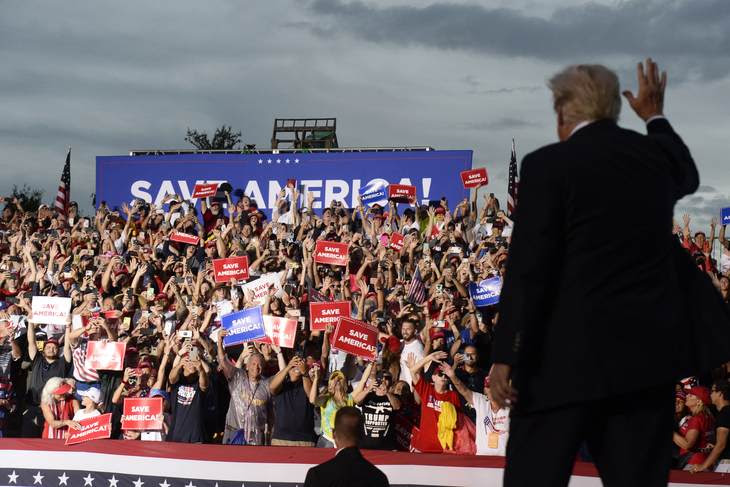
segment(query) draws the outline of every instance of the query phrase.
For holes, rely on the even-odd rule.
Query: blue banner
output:
[[[265,329],[263,321],[262,310],[260,306],[257,306],[222,316],[221,321],[222,327],[228,331],[228,335],[225,336],[223,343],[226,347],[261,338],[265,336]]]
[[[500,294],[502,285],[502,281],[501,277],[492,277],[494,278],[485,279],[478,283],[469,283],[469,293],[471,298],[474,302],[475,306],[482,307],[493,305],[499,303]]]
[[[722,225],[729,225],[730,223],[730,207],[726,208],[724,208],[723,207],[721,217],[722,215]]]
[[[200,206],[191,196],[196,183],[229,182],[234,189],[240,189],[257,203],[259,207],[269,218],[279,192],[289,179],[296,179],[300,190],[313,193],[315,210],[329,207],[332,201],[339,201],[349,208],[355,207],[362,190],[374,192],[386,191],[389,183],[412,185],[416,187],[418,200],[422,205],[445,196],[452,208],[469,195],[468,190],[463,188],[459,172],[472,168],[472,151],[426,151],[314,153],[290,154],[198,154],[143,156],[100,156],[96,158],[96,200],[99,205],[103,200],[112,208],[139,198],[159,206],[166,195],[175,194]]]

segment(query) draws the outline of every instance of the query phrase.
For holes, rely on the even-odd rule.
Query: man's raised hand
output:
[[[629,90],[625,90],[623,94],[632,108],[640,118],[646,122],[653,116],[663,116],[663,110],[664,96],[667,80],[667,75],[665,70],[659,75],[657,64],[651,58],[647,58],[643,65],[640,61],[637,66],[638,92],[636,96]]]

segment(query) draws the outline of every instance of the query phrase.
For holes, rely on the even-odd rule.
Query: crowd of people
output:
[[[292,186],[283,190],[269,219],[245,194],[233,202],[229,193],[193,203],[171,194],[159,206],[138,200],[114,209],[102,202],[93,216],[83,217],[74,203],[66,213],[43,205],[36,211],[26,211],[16,199],[4,198],[0,226],[0,432],[2,436],[64,438],[84,419],[103,413],[113,414],[112,439],[262,445],[334,447],[333,428],[337,410],[354,405],[363,413],[362,448],[503,456],[509,432],[509,411],[489,399],[490,350],[500,305],[476,307],[468,285],[505,273],[513,222],[492,193],[451,205],[444,199],[424,205],[362,205],[350,210],[334,200],[328,208],[316,208],[312,194]],[[730,390],[727,380],[730,367],[722,367],[707,377],[689,378],[677,385],[676,467],[710,471],[730,457],[727,443]],[[332,325],[321,331],[310,331],[308,304],[325,301],[351,301],[352,317],[378,328],[377,360],[367,361],[331,346]],[[293,349],[252,341],[226,348],[221,314],[261,305],[263,314],[299,320]],[[691,231],[687,215],[674,232],[700,268],[708,273],[727,303],[730,297],[730,262],[724,225],[715,237],[716,221],[708,234]],[[164,427],[157,431],[122,430],[120,419],[125,398],[163,397]],[[214,282],[213,259],[248,255],[250,280],[276,276],[264,297],[258,298],[235,282]],[[65,328],[34,321],[31,306],[35,296],[70,297],[73,306]],[[124,370],[96,370],[86,363],[88,343],[96,340],[125,343]],[[345,267],[314,262],[313,253],[317,240],[348,242],[350,256]],[[198,244],[185,244],[169,239],[173,231],[199,236]],[[405,236],[401,250],[389,245],[394,231]],[[719,238],[721,251],[715,260],[711,251]]]

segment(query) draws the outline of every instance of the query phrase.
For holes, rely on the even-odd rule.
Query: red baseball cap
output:
[[[703,402],[703,404],[707,405],[711,404],[710,391],[707,387],[701,386],[694,386],[688,391],[688,395],[693,395]]]
[[[439,338],[445,338],[445,334],[442,329],[435,328],[431,328],[431,329],[429,333],[431,340],[435,340]]]
[[[67,383],[63,383],[52,392],[52,394],[59,395],[64,395],[68,394],[72,391],[72,387]]]
[[[401,347],[402,345],[400,341],[397,337],[390,335],[387,340],[386,344],[388,348],[391,353],[398,353],[401,351]]]

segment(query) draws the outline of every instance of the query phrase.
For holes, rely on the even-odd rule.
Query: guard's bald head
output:
[[[338,410],[335,417],[335,422],[333,434],[337,448],[344,448],[352,446],[357,446],[363,431],[363,424],[361,412],[357,408],[350,406],[345,406]]]

